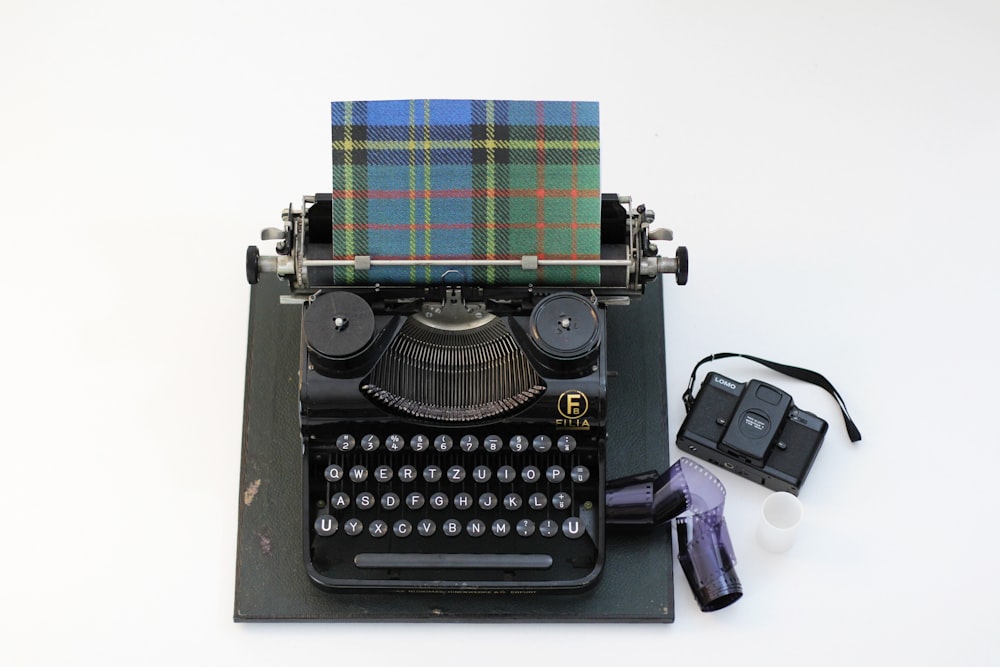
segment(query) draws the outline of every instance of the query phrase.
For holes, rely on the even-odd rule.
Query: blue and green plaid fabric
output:
[[[598,106],[595,102],[459,100],[332,102],[333,206],[333,259],[352,259],[356,255],[370,255],[374,259],[517,259],[529,254],[544,259],[600,259],[600,195]],[[529,272],[516,267],[453,267],[466,281],[481,284],[600,284],[599,267],[549,267]],[[335,284],[436,284],[450,267],[409,267],[373,267],[367,272],[341,266],[334,271]],[[461,282],[456,276],[450,276],[447,283]]]

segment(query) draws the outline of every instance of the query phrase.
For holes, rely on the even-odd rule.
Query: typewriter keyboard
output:
[[[306,472],[311,576],[323,586],[351,588],[413,587],[418,588],[575,588],[588,584],[601,566],[603,487],[602,444],[589,432],[533,432],[495,429],[489,432],[413,430],[366,431],[363,427],[309,440]]]

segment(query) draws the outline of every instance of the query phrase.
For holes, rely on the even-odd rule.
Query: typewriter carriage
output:
[[[600,266],[601,284],[593,286],[508,285],[484,286],[462,284],[467,301],[518,299],[558,291],[579,291],[608,303],[627,303],[628,299],[641,297],[645,283],[662,273],[674,273],[679,286],[687,283],[688,251],[681,245],[673,258],[659,256],[656,242],[673,240],[669,229],[650,229],[656,214],[642,205],[632,208],[631,197],[605,193],[601,202],[601,258],[584,260],[546,259],[533,254],[514,259],[385,259],[367,255],[346,259],[325,259],[332,256],[331,194],[305,195],[298,210],[291,204],[282,212],[283,228],[265,228],[260,239],[277,241],[274,256],[262,256],[254,245],[247,248],[247,279],[255,285],[261,273],[275,273],[289,282],[291,294],[283,298],[283,303],[300,303],[323,289],[348,289],[355,292],[374,290],[386,298],[401,300],[416,298],[443,300],[442,289],[456,286],[447,267],[464,266],[516,267],[529,272],[548,265],[571,266]],[[427,286],[395,285],[336,285],[332,279],[332,267],[351,267],[362,272],[376,266],[414,266],[443,266],[440,284]]]

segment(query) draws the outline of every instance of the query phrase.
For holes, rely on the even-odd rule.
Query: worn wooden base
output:
[[[583,594],[501,594],[497,593],[359,594],[330,593],[312,586],[303,568],[301,446],[298,430],[297,393],[300,328],[300,307],[279,305],[278,297],[287,289],[275,276],[266,276],[252,289],[247,357],[234,616],[235,621],[386,621],[673,622],[673,550],[669,526],[648,533],[610,533],[604,572],[597,586]],[[627,307],[610,307],[608,321],[609,368],[608,479],[653,469],[662,471],[669,465],[661,282],[648,287],[645,297]]]

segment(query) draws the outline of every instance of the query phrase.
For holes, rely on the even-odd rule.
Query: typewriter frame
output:
[[[590,287],[482,286],[462,286],[460,298],[470,302],[490,302],[498,314],[513,317],[545,296],[565,292],[586,295],[600,315],[601,343],[600,363],[592,370],[599,388],[597,392],[598,414],[602,419],[606,373],[606,349],[604,345],[604,309],[611,305],[622,305],[642,295],[644,284],[659,273],[676,272],[678,284],[686,283],[687,265],[686,249],[679,247],[676,259],[660,258],[653,240],[671,239],[668,230],[650,231],[654,213],[642,206],[632,210],[629,198],[611,194],[602,196],[602,243],[602,259],[557,263],[600,264],[603,285]],[[390,304],[399,316],[416,315],[429,304],[446,303],[455,285],[421,286],[370,286],[336,287],[319,285],[323,270],[336,265],[351,265],[361,270],[380,263],[378,259],[357,256],[354,260],[329,260],[310,258],[306,242],[314,206],[329,201],[328,195],[304,196],[301,212],[289,207],[283,214],[285,230],[264,230],[261,238],[277,240],[278,257],[260,257],[255,248],[248,249],[247,272],[252,283],[262,270],[277,273],[291,284],[292,294],[281,298],[282,303],[311,303],[327,292],[344,291],[363,296],[369,303]],[[331,579],[317,572],[312,561],[310,542],[316,537],[312,529],[314,501],[310,496],[310,456],[315,452],[308,439],[319,431],[310,431],[306,407],[300,410],[303,445],[303,505],[306,566],[312,582],[334,590],[387,589],[410,590],[581,590],[593,584],[600,576],[604,556],[603,493],[605,478],[605,425],[599,419],[592,428],[592,458],[597,467],[595,501],[597,510],[590,523],[597,526],[596,555],[593,568],[583,577],[529,581],[493,580],[468,582],[397,578],[381,579]],[[531,256],[519,259],[484,262],[469,261],[465,264],[488,263],[532,269],[545,265],[546,260]],[[310,373],[315,373],[303,332],[300,379],[303,387],[310,385]],[[456,264],[455,260],[404,260],[385,263]],[[304,389],[299,402],[309,401]],[[603,249],[613,247],[610,257]]]

